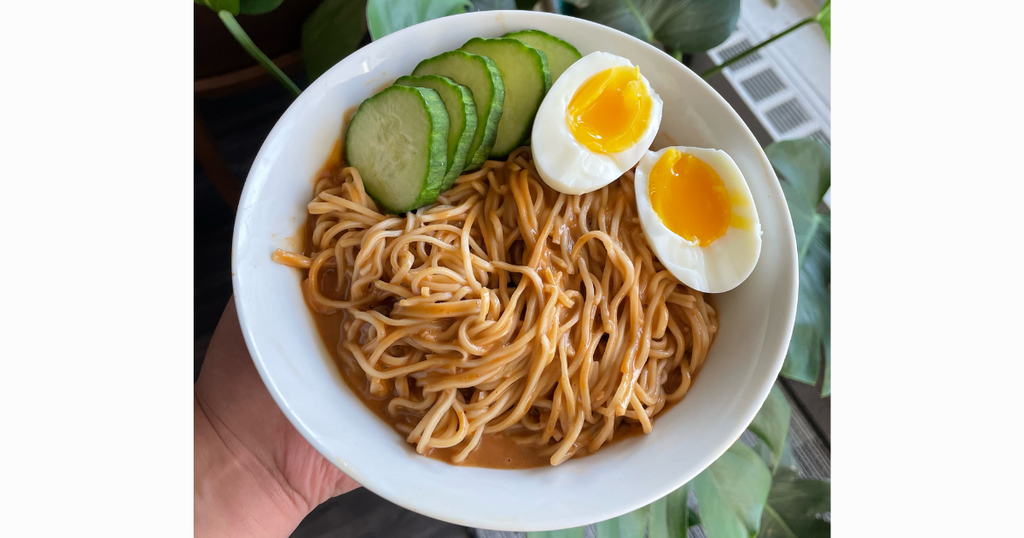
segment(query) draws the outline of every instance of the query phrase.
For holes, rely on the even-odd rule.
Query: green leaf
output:
[[[596,536],[599,538],[628,538],[643,537],[646,529],[648,516],[650,505],[648,505],[613,519],[600,522],[596,524]]]
[[[749,426],[748,429],[760,438],[770,450],[772,456],[770,466],[773,470],[777,467],[787,440],[791,414],[791,408],[777,383],[771,390],[768,397]]]
[[[372,39],[376,40],[391,33],[422,22],[465,12],[473,8],[471,0],[423,0],[419,1],[397,0],[368,0],[366,7],[366,17]]]
[[[761,527],[758,537],[769,538],[826,538],[830,536],[830,524],[822,519],[821,515],[830,511],[830,482],[823,480],[803,480],[792,474],[778,475],[771,487],[761,522]]]
[[[783,451],[775,468],[772,472],[773,478],[773,483],[776,481],[794,480],[800,478],[800,466],[794,455],[791,445],[790,439],[787,439]],[[755,445],[754,449],[762,458],[766,465],[770,466],[772,455],[766,444],[762,441],[758,440]]]
[[[806,138],[777,142],[764,149],[773,166],[787,180],[781,183],[790,211],[796,236],[800,268],[798,305],[795,325],[782,375],[809,384],[816,384],[823,355],[823,344],[830,344],[830,216],[817,212],[823,196],[830,186],[830,151],[825,145],[815,139]],[[826,352],[824,358],[830,361],[830,353]]]
[[[240,0],[240,13],[244,14],[253,15],[268,13],[279,7],[283,0]]]
[[[782,453],[777,457],[763,440],[758,438],[752,448],[762,459],[764,463],[771,471],[774,476],[781,473],[790,473],[799,474],[799,465],[794,456],[789,437],[783,447]]]
[[[787,438],[783,451],[776,465],[773,475],[779,475],[780,473],[787,472],[799,476],[800,468],[799,464],[795,458],[792,448],[791,439]]]
[[[648,521],[647,538],[686,538],[686,531],[690,526],[699,525],[699,519],[696,513],[686,505],[692,485],[688,483],[666,496],[651,504]]]
[[[539,0],[515,0],[516,8],[522,10],[531,10],[537,4]]]
[[[668,49],[688,54],[706,51],[724,42],[734,31],[740,8],[740,0],[591,0],[589,6],[578,11],[580,17],[612,27],[649,42],[658,41]]]
[[[824,357],[825,363],[825,367],[823,383],[822,396],[825,397],[830,396],[830,329],[827,329],[823,335]],[[830,313],[828,325],[830,326]]]
[[[365,0],[324,0],[303,24],[301,42],[304,63],[310,83],[335,64],[357,49],[359,44],[366,32],[366,26],[363,14]]]
[[[578,527],[576,528],[550,531],[528,532],[527,534],[527,538],[583,538],[585,527]]]
[[[693,480],[693,484],[704,529],[708,538],[723,538],[754,537],[758,531],[764,506],[772,480],[771,474],[758,455],[738,440],[719,458]]]
[[[516,0],[472,0],[473,7],[478,11],[499,10],[513,10],[517,9]]]
[[[831,19],[830,8],[830,0],[827,0],[822,6],[815,18],[816,22],[820,25],[830,46],[830,23]]]
[[[761,458],[764,464],[770,469],[772,469],[777,458],[772,451],[764,441],[758,438],[755,442],[752,448]]]
[[[233,15],[239,14],[240,7],[239,0],[194,0],[194,3],[207,6],[207,7],[215,12],[223,11],[227,11]]]
[[[589,6],[578,11],[579,17],[611,27],[648,42],[653,41],[653,31],[636,5],[644,0],[633,1],[629,0],[593,0]]]

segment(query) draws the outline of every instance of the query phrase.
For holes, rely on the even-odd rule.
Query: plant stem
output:
[[[301,91],[295,83],[272,61],[257,47],[238,23],[232,14],[225,10],[220,10],[218,15],[228,30],[243,48],[279,82],[295,96],[299,95]]]
[[[812,16],[799,21],[789,28],[778,34],[748,49],[717,66],[706,71],[701,75],[704,79],[708,79],[718,74],[725,68],[739,61],[760,49],[783,37],[805,25],[816,21],[816,17]]]

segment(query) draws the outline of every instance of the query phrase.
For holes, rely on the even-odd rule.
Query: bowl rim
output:
[[[331,71],[346,69],[358,50],[332,66],[293,101],[277,121],[261,146],[247,175],[240,198],[232,235],[232,282],[238,318],[247,348],[259,374],[276,404],[295,429],[327,460],[347,474],[353,471],[349,463],[321,443],[285,401],[285,397],[272,377],[263,358],[255,335],[248,321],[250,314],[244,295],[238,254],[246,243],[242,231],[262,184],[269,175],[270,164],[278,157],[268,155],[303,108],[314,105],[327,94]],[[775,357],[769,370],[773,375],[761,381],[757,391],[748,398],[749,404],[738,421],[725,428],[729,432],[698,462],[702,471],[723,455],[745,430],[767,398],[781,371],[795,324],[799,284],[799,263],[792,220],[787,208],[779,213],[784,222],[779,222],[789,233],[782,238],[792,255],[790,260],[782,259],[777,283],[784,282],[788,276],[791,292],[783,312],[774,311],[772,315],[785,314],[784,332],[777,349],[762,350],[760,355]],[[575,17],[544,12],[509,10],[497,10],[457,14],[413,25],[378,39],[363,48],[400,39],[403,34],[425,26],[444,26],[468,23],[474,18],[495,17],[511,17],[524,24],[547,18],[559,18],[600,31],[618,33],[619,37],[645,48],[648,54],[658,55],[675,62],[667,53],[642,40],[613,28]],[[536,525],[533,521],[519,519],[496,521],[478,518],[469,511],[445,513],[418,506],[414,497],[395,498],[389,495],[385,498],[411,511],[444,521],[468,527],[522,531],[537,531],[580,526],[595,522],[570,516],[562,518],[561,527],[553,527],[549,524]],[[778,178],[763,149],[739,114],[709,83],[681,63],[679,67],[690,77],[694,79],[740,124],[750,146],[757,148],[758,157],[768,176],[771,193],[786,203]],[[618,516],[652,503],[686,483],[680,472],[679,478],[661,483],[661,487],[652,487],[647,495],[621,503],[616,513],[606,514],[599,521]],[[359,484],[377,494],[385,489],[379,485],[388,480],[386,473],[370,474],[359,473]]]

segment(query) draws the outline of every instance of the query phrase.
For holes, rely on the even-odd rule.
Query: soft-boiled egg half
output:
[[[553,189],[566,194],[582,194],[596,190],[612,182],[637,163],[650,146],[659,129],[662,115],[662,101],[636,67],[627,59],[604,52],[595,52],[578,60],[563,72],[544,98],[536,116],[531,137],[534,162],[540,176]]]
[[[737,287],[751,274],[758,260],[761,246],[761,227],[750,190],[739,169],[730,156],[722,150],[674,146],[655,152],[647,152],[637,165],[635,176],[636,198],[641,225],[651,247],[664,266],[685,285],[702,292],[721,293]]]

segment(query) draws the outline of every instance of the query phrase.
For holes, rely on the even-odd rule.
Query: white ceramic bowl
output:
[[[658,49],[616,30],[579,19],[530,11],[469,13],[423,23],[388,36],[352,54],[314,82],[286,111],[265,141],[249,173],[238,211],[233,240],[233,286],[243,333],[261,377],[288,419],[326,458],[368,489],[412,511],[466,526],[517,531],[567,528],[615,517],[656,500],[691,479],[723,453],[740,435],[765,399],[781,367],[793,327],[797,298],[797,257],[790,216],[776,176],[753,135],[727,103],[701,78]],[[571,460],[561,466],[512,471],[455,466],[417,455],[414,448],[362,404],[341,380],[315,328],[300,291],[300,272],[271,262],[274,248],[296,248],[291,241],[303,224],[314,178],[340,134],[344,113],[398,77],[410,73],[420,60],[457,48],[473,36],[492,37],[527,28],[540,29],[571,42],[585,55],[600,49],[635,61],[665,103],[659,143],[724,149],[733,157],[749,184],[764,228],[761,259],[751,277],[737,289],[713,298],[722,324],[704,367],[684,401],[657,418],[653,432],[603,448],[595,455]]]

